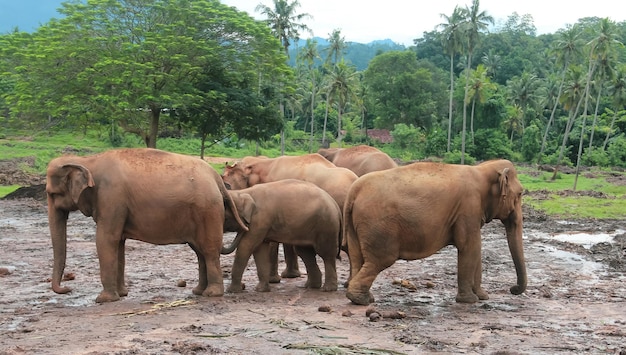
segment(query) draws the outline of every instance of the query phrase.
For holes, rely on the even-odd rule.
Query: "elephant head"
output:
[[[236,162],[231,165],[226,164],[224,170],[222,177],[223,181],[230,189],[234,190],[238,190],[246,188],[251,186],[249,182],[249,177],[251,173],[251,167],[244,167],[242,163]]]
[[[63,163],[62,158],[59,158],[48,166],[46,188],[47,195],[49,224],[53,248],[54,260],[52,282],[52,287],[55,293],[67,293],[72,290],[67,287],[61,287],[60,284],[66,261],[67,223],[69,212],[79,210],[87,216],[91,216],[93,212],[91,197],[94,192],[90,191],[96,186],[91,172],[83,165],[72,163]]]

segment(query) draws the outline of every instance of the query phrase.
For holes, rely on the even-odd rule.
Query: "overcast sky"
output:
[[[314,18],[304,21],[316,37],[328,38],[333,29],[340,29],[346,41],[365,43],[375,40],[390,39],[397,43],[408,46],[413,44],[413,39],[422,37],[423,32],[434,30],[437,25],[444,22],[440,14],[451,15],[456,5],[462,7],[471,6],[472,1],[452,0],[384,0],[380,1],[346,0],[299,0],[301,6],[297,13],[308,13]],[[538,34],[553,33],[569,24],[573,24],[583,17],[606,17],[619,23],[626,19],[626,4],[618,0],[599,0],[579,1],[555,0],[480,0],[480,10],[485,11],[495,19],[496,25],[503,22],[515,11],[520,15],[531,14]],[[258,4],[262,3],[273,8],[273,0],[222,0],[222,3],[235,7],[258,19],[265,18],[254,10]],[[309,38],[308,34],[304,33],[301,38]]]

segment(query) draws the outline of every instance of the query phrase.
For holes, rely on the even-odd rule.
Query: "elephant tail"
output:
[[[221,250],[221,254],[224,255],[232,253],[238,246],[245,232],[238,232],[235,238],[231,244],[230,246],[226,247],[223,245]]]
[[[340,224],[338,234],[337,254],[336,259],[341,260],[341,256],[340,254],[343,249],[343,218],[342,213],[339,213],[339,218]],[[347,250],[346,248],[346,252],[347,254]]]
[[[218,182],[218,186],[223,197],[224,201],[225,208],[229,208],[231,211],[235,219],[243,231],[249,231],[248,226],[244,223],[239,214],[234,201],[230,195],[224,183],[220,177]]]

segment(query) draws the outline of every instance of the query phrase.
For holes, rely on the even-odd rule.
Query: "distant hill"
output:
[[[370,60],[377,54],[390,51],[402,51],[406,49],[405,45],[398,44],[389,39],[385,39],[383,40],[376,40],[369,43],[346,42],[347,46],[343,56],[346,61],[354,65],[359,72],[366,69]],[[322,59],[316,61],[314,65],[319,65],[326,57],[328,55],[327,50],[330,44],[327,40],[319,37],[312,38],[318,43],[318,52]],[[306,40],[298,40],[297,46],[293,46],[290,50],[290,65],[295,66],[295,60],[298,50],[306,45]]]
[[[17,28],[21,31],[29,32],[33,32],[41,25],[47,23],[50,19],[63,17],[56,11],[64,0],[0,0],[0,33],[8,33]],[[346,61],[353,64],[360,71],[366,69],[369,62],[376,54],[389,51],[398,50],[406,50],[405,46],[395,43],[389,39],[377,40],[366,44],[354,42],[347,42],[347,47],[343,56]],[[322,58],[325,58],[327,54],[326,48],[330,45],[326,39],[319,37],[314,37],[318,44],[318,50]],[[304,47],[306,40],[299,40],[297,45],[292,47],[290,51],[290,64],[295,67],[296,49]],[[317,64],[321,64],[321,60],[317,60]]]

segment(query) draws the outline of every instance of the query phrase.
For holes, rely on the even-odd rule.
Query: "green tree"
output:
[[[126,131],[141,135],[147,147],[155,147],[162,113],[176,111],[202,103],[204,94],[193,86],[206,67],[217,61],[227,60],[235,70],[248,67],[258,68],[258,61],[268,60],[275,68],[276,49],[281,47],[272,37],[267,28],[247,15],[215,0],[178,0],[166,1],[130,0],[116,1],[94,0],[87,2],[65,2],[60,10],[64,17],[41,27],[33,36],[33,40],[22,53],[26,57],[24,65],[16,69],[16,78],[22,82],[12,98],[18,104],[16,110],[26,111],[45,103],[45,109],[51,116],[75,121],[83,117],[102,120],[106,118],[123,126]],[[277,81],[281,81],[280,73],[285,67],[273,70]]]
[[[626,64],[622,64],[617,67],[616,74],[608,88],[608,91],[612,99],[613,109],[613,115],[611,121],[610,126],[604,141],[602,148],[603,152],[605,150],[614,127],[616,119],[617,119],[619,112],[623,110],[626,105]]]
[[[327,51],[326,63],[333,65],[338,64],[345,52],[347,45],[345,41],[345,37],[341,36],[341,31],[338,29],[334,29],[328,38],[329,46],[325,48],[326,53]]]
[[[289,48],[292,42],[300,40],[300,31],[305,31],[311,33],[310,27],[301,22],[307,19],[312,19],[312,16],[307,13],[298,13],[297,10],[301,5],[298,0],[294,0],[290,2],[286,0],[273,0],[273,8],[263,4],[258,4],[255,10],[266,16],[266,22],[271,29],[273,34],[281,41],[285,54],[289,57]]]
[[[337,121],[337,140],[340,147],[342,143],[342,115],[345,111],[349,101],[354,99],[355,95],[355,91],[358,83],[357,73],[353,67],[348,65],[344,60],[342,60],[333,66],[333,70],[330,75],[327,91],[330,98],[330,102],[336,104],[338,116]]]
[[[565,30],[560,32],[560,37],[554,44],[551,49],[551,53],[555,56],[556,63],[561,65],[561,78],[558,91],[550,117],[546,125],[538,158],[539,163],[544,153],[549,130],[554,119],[557,108],[559,105],[562,92],[565,81],[567,71],[571,60],[580,55],[582,43],[580,38],[581,34],[580,30],[576,27],[568,26]]]
[[[480,64],[472,73],[470,80],[471,80],[470,85],[469,96],[472,102],[471,114],[470,123],[470,127],[472,143],[474,144],[474,118],[476,103],[477,102],[481,104],[485,103],[486,99],[487,92],[491,91],[495,89],[495,85],[491,82],[487,76],[487,71],[484,65]]]
[[[445,52],[450,56],[450,77],[449,96],[448,123],[447,150],[450,153],[452,127],[453,105],[454,79],[454,56],[462,50],[463,38],[462,26],[464,18],[462,9],[457,6],[455,6],[453,13],[449,16],[442,14],[439,15],[446,21],[437,26],[442,29],[441,39]]]
[[[465,48],[467,55],[465,94],[463,104],[462,146],[461,149],[461,164],[464,164],[466,130],[467,122],[467,104],[469,96],[470,73],[473,53],[476,46],[480,38],[480,34],[488,29],[488,25],[494,22],[493,18],[484,11],[480,11],[479,0],[473,0],[471,7],[465,7],[464,12],[464,28]]]

